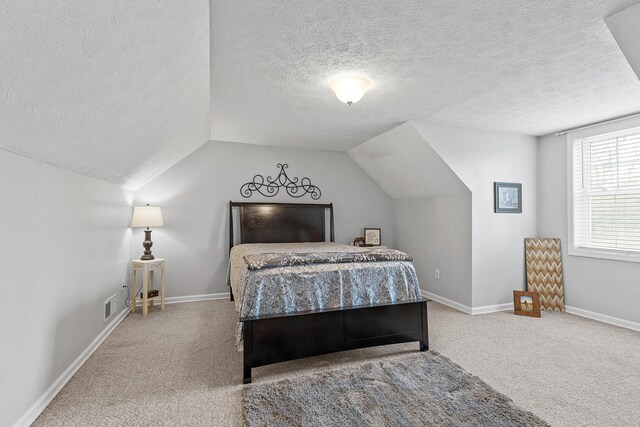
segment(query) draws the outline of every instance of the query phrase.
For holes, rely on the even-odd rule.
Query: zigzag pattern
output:
[[[564,301],[563,278],[561,250],[560,239],[548,238],[529,238],[525,240],[527,291],[540,293],[541,310],[558,311],[565,311]]]

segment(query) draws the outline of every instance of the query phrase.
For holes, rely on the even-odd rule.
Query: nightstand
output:
[[[131,266],[131,281],[130,283],[132,295],[131,300],[131,312],[135,312],[137,302],[142,302],[142,310],[143,316],[147,316],[149,303],[153,306],[156,300],[160,300],[162,310],[164,309],[165,299],[165,259],[157,258],[151,260],[145,260],[137,259],[132,261]],[[148,291],[155,289],[154,286],[154,274],[159,270],[161,274],[161,288],[158,296],[150,298],[148,298]],[[142,272],[142,298],[135,294],[137,285],[136,280],[137,272]]]

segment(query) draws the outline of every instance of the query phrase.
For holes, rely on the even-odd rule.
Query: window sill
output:
[[[568,255],[572,256],[576,256],[618,261],[640,263],[640,254],[634,253],[612,252],[594,249],[576,248],[571,248],[571,246],[568,250]]]

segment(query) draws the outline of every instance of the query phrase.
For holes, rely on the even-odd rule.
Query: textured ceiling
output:
[[[605,19],[607,24],[624,54],[640,80],[640,3]]]
[[[333,149],[345,151],[408,120],[424,120],[538,135],[640,110],[640,83],[632,69],[638,50],[637,32],[623,29],[634,22],[637,12],[607,21],[629,59],[628,63],[603,19],[632,6],[638,0],[472,0],[322,1],[260,0],[156,0],[83,2],[62,0],[39,1],[2,0],[0,10],[0,147],[79,173],[135,189],[191,153],[209,139]],[[373,89],[351,108],[339,102],[327,87],[331,79],[352,71],[372,78]]]
[[[427,120],[460,125],[538,135],[640,110],[640,84],[603,19],[634,4],[638,0],[467,0],[400,0],[392,2],[353,0],[296,1],[274,0],[212,0],[211,62],[212,112],[212,137],[219,140],[346,150],[407,120]],[[329,80],[346,72],[358,72],[373,79],[373,89],[351,108],[339,102],[328,88]]]
[[[134,189],[189,154],[210,139],[209,1],[153,0],[119,1],[115,0],[89,1],[50,0],[46,1],[2,0],[0,6],[0,147],[76,172]]]

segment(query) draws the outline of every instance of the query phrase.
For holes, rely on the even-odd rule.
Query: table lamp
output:
[[[145,206],[135,206],[131,223],[131,227],[146,227],[145,234],[145,239],[142,246],[145,248],[143,256],[139,259],[144,260],[152,260],[156,258],[151,253],[151,248],[153,244],[151,240],[151,232],[150,227],[159,227],[163,226],[163,219],[161,209],[160,207],[153,207],[148,204]]]

